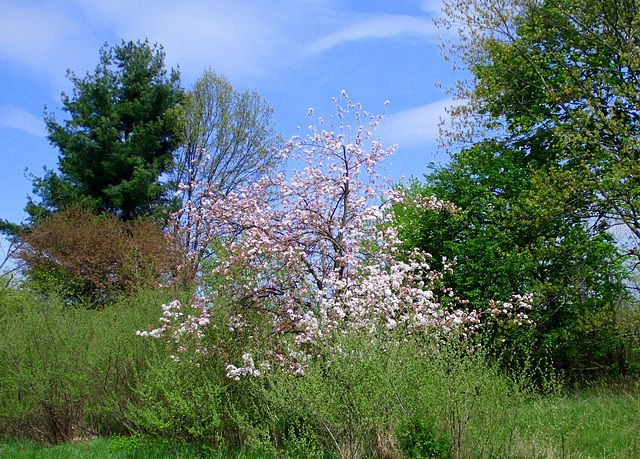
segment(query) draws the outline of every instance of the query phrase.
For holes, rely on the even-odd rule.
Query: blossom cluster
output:
[[[492,300],[489,301],[490,306],[486,312],[493,317],[505,317],[511,322],[519,326],[526,324],[530,325],[534,323],[526,311],[532,309],[532,302],[533,298],[532,294],[526,294],[524,295],[513,295],[510,301],[503,301],[503,302]]]
[[[183,306],[179,301],[175,300],[169,304],[162,304],[162,316],[158,319],[162,323],[160,327],[152,329],[150,324],[148,330],[143,331],[139,330],[135,333],[142,337],[149,337],[166,340],[170,343],[177,353],[193,352],[197,354],[207,353],[207,349],[199,344],[206,334],[204,332],[207,327],[216,327],[216,325],[211,323],[211,317],[209,313],[208,308],[200,306],[197,302],[187,307]],[[178,361],[181,359],[174,353],[171,358]],[[191,312],[187,314],[183,313],[187,309]],[[196,343],[194,347],[192,343]]]
[[[205,230],[204,238],[218,242],[211,275],[218,287],[217,296],[226,299],[236,310],[227,326],[232,333],[253,326],[245,319],[241,311],[259,311],[270,328],[269,339],[261,343],[260,353],[266,360],[256,369],[253,349],[244,349],[240,366],[228,362],[228,377],[257,376],[274,366],[299,375],[314,355],[328,351],[336,335],[359,329],[381,340],[389,334],[415,334],[444,335],[456,331],[467,334],[478,329],[482,312],[466,310],[464,302],[442,283],[443,275],[451,266],[445,261],[444,271],[430,270],[428,254],[418,251],[399,253],[400,242],[391,207],[399,205],[432,212],[456,212],[455,205],[430,197],[411,196],[381,177],[379,170],[396,147],[384,149],[378,140],[369,140],[382,117],[369,114],[348,101],[343,109],[340,99],[336,99],[337,116],[311,124],[308,139],[294,137],[280,154],[300,166],[288,180],[282,173],[266,170],[263,178],[224,196],[204,190],[199,208],[184,208],[192,222]],[[201,337],[210,316],[203,308],[201,318],[190,316],[182,319],[179,303],[164,307],[167,322],[160,328],[140,335],[157,336],[171,334],[178,341],[185,332]],[[527,318],[516,311],[519,305],[515,299],[510,308],[518,321]],[[203,189],[196,184],[188,184],[189,189]],[[354,120],[353,129],[347,122],[347,118]]]

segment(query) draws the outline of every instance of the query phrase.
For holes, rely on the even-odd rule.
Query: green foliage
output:
[[[495,291],[531,291],[538,295],[539,341],[552,351],[554,360],[573,377],[587,373],[628,373],[631,368],[621,355],[627,353],[617,321],[628,300],[623,293],[625,282],[622,267],[638,270],[640,223],[638,216],[638,143],[640,128],[638,110],[640,47],[636,34],[640,19],[639,2],[623,0],[494,0],[480,1],[446,0],[442,25],[456,25],[461,38],[448,49],[474,77],[470,82],[461,82],[450,92],[467,103],[453,109],[453,128],[446,139],[475,144],[454,156],[452,165],[430,174],[427,188],[434,188],[465,209],[461,221],[449,224],[449,234],[460,235],[469,248],[449,244],[440,251],[456,256],[463,252],[471,257],[459,256],[459,273],[466,269],[465,279],[457,279],[466,292],[483,300],[490,297],[474,286],[480,285]],[[486,279],[474,279],[474,272],[480,272]],[[464,198],[471,195],[476,202]]]
[[[451,441],[442,434],[437,433],[433,422],[417,418],[410,420],[403,425],[398,434],[400,450],[410,458],[414,459],[447,459],[451,457]]]
[[[338,351],[324,362],[317,362],[306,368],[303,378],[274,374],[265,392],[275,422],[280,444],[289,445],[288,432],[306,432],[308,450],[332,451],[341,458],[366,456],[377,457],[396,457],[401,450],[413,457],[462,457],[472,451],[487,454],[507,450],[512,423],[511,418],[525,399],[517,389],[521,386],[503,375],[495,364],[481,350],[473,351],[453,337],[450,343],[437,343],[415,337],[382,344],[363,333],[338,338]],[[506,406],[504,400],[511,400]]]
[[[50,444],[109,435],[113,440],[77,441],[50,448],[0,444],[0,455],[14,457],[255,457],[475,457],[501,457],[564,451],[578,454],[597,456],[605,449],[616,457],[630,457],[639,450],[636,430],[639,414],[635,392],[613,396],[585,393],[584,397],[535,396],[525,373],[516,381],[506,376],[482,348],[473,349],[451,336],[446,344],[415,336],[379,343],[366,333],[345,335],[337,339],[340,351],[310,364],[303,376],[289,376],[275,369],[262,377],[244,377],[237,381],[226,377],[224,355],[234,355],[242,345],[229,330],[213,329],[212,338],[203,342],[213,351],[179,363],[166,357],[167,342],[136,336],[135,331],[156,323],[161,305],[180,293],[142,291],[102,310],[70,308],[50,298],[43,300],[24,290],[12,288],[3,294],[0,304],[0,434],[20,439],[33,438]],[[213,320],[217,324],[226,316],[224,303],[210,305],[221,315]]]
[[[393,423],[402,413],[397,401],[390,397],[388,375],[385,370],[385,355],[363,339],[354,336],[340,341],[341,352],[332,355],[326,363],[319,362],[307,368],[303,377],[278,376],[267,394],[278,411],[287,415],[280,422],[286,432],[296,429],[309,431],[308,438],[317,440],[321,449],[334,451],[342,458],[354,457],[377,450],[379,437],[383,441],[387,435],[391,435]],[[288,441],[286,437],[280,440],[286,445]]]
[[[169,359],[162,362],[162,358],[157,357],[152,360],[157,364],[146,369],[136,390],[138,398],[128,409],[128,418],[140,429],[148,435],[169,440],[173,442],[203,442],[214,445],[221,443],[220,432],[223,399],[222,394],[226,382],[223,369],[180,362]]]
[[[26,226],[9,222],[9,221],[4,219],[0,219],[0,233],[10,238],[14,238],[18,234],[22,233],[26,228]]]
[[[496,342],[523,348],[533,345],[539,359],[551,350],[552,361],[572,377],[585,377],[587,372],[603,373],[608,371],[607,361],[618,360],[620,337],[616,327],[616,312],[625,300],[625,272],[623,260],[612,237],[603,225],[585,226],[582,216],[569,211],[545,213],[535,199],[540,189],[532,177],[549,171],[544,159],[527,155],[521,150],[508,148],[497,142],[486,141],[457,153],[447,166],[433,167],[423,183],[413,182],[408,191],[453,202],[459,207],[458,212],[436,214],[403,207],[395,210],[404,248],[418,247],[432,255],[435,268],[440,269],[442,257],[456,260],[453,270],[445,279],[457,295],[469,301],[470,309],[485,310],[490,300],[505,301],[515,294],[534,293],[535,308],[531,315],[537,324],[534,336],[528,336],[516,327],[484,329]]]
[[[138,397],[133,389],[143,368],[150,364],[148,358],[150,347],[158,343],[142,340],[134,334],[156,317],[162,296],[144,292],[101,311],[67,307],[64,302],[51,297],[43,299],[22,288],[4,295],[0,304],[0,329],[3,339],[0,345],[0,434],[34,438],[49,443],[56,443],[99,434],[130,433],[134,427],[125,416],[125,408]]]
[[[610,225],[624,224],[633,240],[632,247],[637,246],[639,222],[634,210],[637,206],[637,170],[639,120],[638,109],[640,46],[635,37],[640,15],[638,3],[624,0],[581,0],[525,2],[520,12],[516,38],[490,41],[486,56],[490,62],[474,66],[474,71],[480,80],[478,95],[484,102],[484,108],[493,118],[502,117],[508,133],[506,141],[536,155],[536,150],[545,148],[554,152],[555,158],[550,174],[539,178],[544,191],[540,193],[538,202],[551,209],[567,207],[584,216],[606,218]]]
[[[187,333],[177,341],[161,339],[156,350],[148,355],[149,363],[140,374],[135,389],[136,397],[131,399],[124,412],[127,420],[146,436],[157,439],[167,438],[174,442],[193,442],[210,446],[220,451],[238,451],[246,448],[272,451],[268,409],[264,400],[262,379],[244,378],[238,381],[228,378],[226,366],[232,359],[240,359],[239,353],[251,336],[229,330],[228,317],[230,313],[229,306],[222,301],[212,300],[208,305],[212,317],[203,339]],[[155,317],[143,329],[151,329],[159,326],[158,317],[163,312],[158,305]],[[181,310],[185,318],[191,312],[186,308]],[[143,341],[156,339],[137,337]]]
[[[62,94],[63,111],[70,115],[70,119],[59,124],[54,114],[48,114],[45,119],[51,143],[60,149],[59,173],[47,169],[44,178],[33,178],[34,193],[42,199],[41,203],[28,202],[27,211],[33,221],[45,214],[75,203],[101,212],[110,212],[126,220],[142,215],[151,215],[163,199],[166,189],[160,182],[160,176],[169,169],[173,153],[180,141],[177,119],[173,110],[182,99],[178,73],[173,70],[168,78],[164,66],[164,53],[160,47],[139,42],[127,42],[109,49],[106,45],[100,50],[100,62],[94,73],[79,78],[69,71],[69,78],[74,86],[73,97]]]
[[[638,388],[631,386],[620,392],[611,387],[589,390],[572,395],[558,395],[536,396],[517,404],[518,410],[509,423],[511,436],[502,450],[484,450],[480,448],[467,451],[461,457],[487,458],[504,457],[530,458],[553,457],[595,457],[634,458],[640,454],[640,437],[637,427],[640,417],[640,408],[638,400]],[[97,439],[48,447],[22,440],[18,442],[0,442],[0,456],[15,458],[66,458],[70,457],[97,458],[196,458],[201,457],[249,459],[253,458],[334,457],[327,451],[306,454],[289,450],[270,452],[261,449],[218,451],[196,444],[172,444],[168,440],[154,439],[137,434],[130,436],[115,436],[111,439]],[[412,427],[412,420],[406,419],[397,426],[399,446],[408,438],[408,445],[414,445],[413,453],[404,450],[388,455],[367,453],[362,457],[394,458],[407,457],[447,457],[444,437],[438,437],[434,432],[432,422],[424,419]],[[500,401],[505,405],[511,405],[512,399],[504,398]],[[432,442],[433,434],[438,441]],[[417,449],[420,444],[427,448]]]
[[[130,436],[125,436],[117,435],[113,437],[109,445],[109,455],[114,457],[139,458],[173,458],[177,457],[184,458],[199,458],[224,457],[213,450],[205,444],[193,443],[173,442],[166,438],[154,438],[136,433]]]
[[[528,198],[530,205],[542,219],[548,219],[559,213],[592,224],[621,228],[618,241],[628,254],[637,257],[640,225],[636,211],[638,204],[638,143],[640,126],[638,112],[640,46],[636,38],[640,15],[639,3],[626,0],[509,0],[469,1],[447,0],[443,24],[464,24],[458,28],[462,40],[450,50],[475,77],[472,83],[458,85],[452,92],[470,102],[454,110],[454,130],[449,139],[477,142],[489,139],[534,161],[530,180],[535,186]]]

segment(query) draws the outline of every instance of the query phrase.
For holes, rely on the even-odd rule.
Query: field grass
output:
[[[520,406],[514,415],[512,424],[503,426],[512,433],[508,444],[498,450],[477,449],[468,453],[468,457],[557,458],[612,458],[627,459],[640,458],[640,396],[637,391],[614,394],[601,389],[570,395],[553,395],[535,398]],[[46,459],[87,458],[196,458],[202,457],[247,459],[269,457],[283,457],[260,451],[248,451],[231,454],[213,451],[190,445],[174,445],[137,438],[116,437],[112,439],[102,438],[75,442],[49,447],[32,443],[0,442],[0,458],[42,458]],[[477,444],[483,444],[479,438]]]
[[[175,458],[185,459],[214,458],[252,459],[278,457],[259,451],[241,452],[233,454],[214,451],[189,445],[172,445],[137,439],[133,442],[126,439],[112,439],[98,438],[98,439],[79,441],[52,446],[48,446],[32,443],[4,442],[0,444],[0,458],[32,459],[68,459],[72,458],[85,459],[152,459]]]
[[[517,417],[512,452],[513,456],[527,458],[640,458],[640,394],[636,391],[620,394],[609,394],[601,389],[597,393],[579,394],[570,396],[541,398],[524,405]]]

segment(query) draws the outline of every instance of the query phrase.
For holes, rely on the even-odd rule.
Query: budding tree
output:
[[[179,197],[180,209],[175,216],[179,235],[185,248],[192,253],[190,268],[192,275],[199,269],[201,260],[209,253],[205,236],[207,223],[195,219],[195,208],[203,205],[201,198],[216,193],[223,196],[260,177],[266,169],[275,168],[281,163],[272,150],[281,148],[284,142],[276,132],[273,120],[273,107],[255,91],[235,89],[228,79],[207,69],[186,95],[186,99],[178,111],[182,131],[183,143],[174,156],[171,181],[177,186],[183,184]],[[199,216],[203,216],[204,212],[198,211]],[[188,207],[190,212],[183,211]]]

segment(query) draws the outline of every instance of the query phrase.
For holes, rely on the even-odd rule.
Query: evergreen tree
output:
[[[148,42],[124,42],[110,49],[106,44],[100,51],[100,61],[94,73],[78,79],[70,70],[69,77],[74,86],[73,97],[62,94],[63,111],[70,115],[70,119],[59,123],[54,114],[47,114],[45,119],[49,141],[60,150],[59,173],[47,169],[44,178],[33,178],[34,193],[42,200],[37,204],[30,199],[27,210],[32,222],[42,216],[72,204],[78,204],[96,211],[111,213],[125,220],[152,214],[155,208],[163,202],[167,186],[161,182],[161,175],[170,168],[173,151],[181,144],[177,118],[173,109],[182,100],[183,92],[179,85],[179,73],[172,70],[168,76],[164,66],[164,52],[158,45],[150,46]]]

